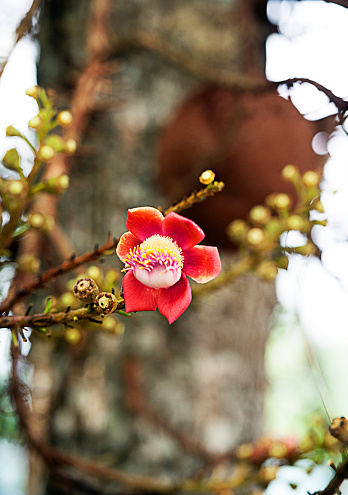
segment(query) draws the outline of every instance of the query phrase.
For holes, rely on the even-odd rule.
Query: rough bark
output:
[[[131,375],[135,373],[151,406],[179,430],[195,436],[210,452],[220,452],[240,442],[253,439],[262,432],[263,395],[266,384],[263,362],[270,317],[275,299],[273,284],[264,284],[251,276],[193,302],[191,309],[170,327],[158,313],[134,315],[126,321],[126,333],[122,340],[101,334],[90,335],[77,350],[58,344],[51,350],[50,361],[54,378],[51,399],[51,421],[47,434],[55,445],[89,456],[104,456],[110,464],[140,472],[187,475],[200,465],[199,455],[182,455],[182,446],[142,412],[142,405],[130,402],[131,388],[137,386]],[[126,210],[133,206],[166,204],[158,188],[157,147],[161,131],[184,99],[208,79],[219,83],[248,84],[263,79],[264,26],[254,16],[254,2],[218,1],[172,1],[151,0],[144,2],[126,1],[112,2],[113,12],[109,34],[116,71],[99,93],[98,108],[87,131],[77,160],[72,169],[71,184],[60,205],[59,220],[71,238],[78,252],[104,241],[110,229],[115,235],[123,234]],[[85,63],[84,38],[89,1],[72,2],[52,1],[43,12],[40,39],[42,52],[39,67],[39,84],[57,87],[60,93],[71,87],[76,73]],[[32,359],[38,371],[37,354],[32,353]],[[225,254],[224,263],[229,263],[231,255]],[[112,91],[106,97],[103,89]],[[260,34],[256,43],[255,32]]]

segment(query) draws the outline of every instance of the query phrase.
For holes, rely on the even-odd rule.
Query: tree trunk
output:
[[[270,318],[275,300],[274,286],[250,276],[196,299],[189,310],[170,327],[159,313],[136,314],[125,321],[126,329],[123,340],[101,333],[89,334],[75,349],[57,343],[50,352],[53,381],[51,400],[51,419],[47,435],[56,446],[88,456],[102,456],[113,465],[142,473],[188,475],[201,465],[203,454],[196,453],[189,441],[183,456],[182,440],[169,436],[167,422],[188,437],[194,436],[210,453],[222,452],[242,442],[251,440],[261,433],[263,420],[263,396],[266,384],[263,359]],[[176,1],[149,0],[144,2],[126,1],[111,2],[112,15],[105,29],[109,36],[114,72],[99,87],[97,105],[71,173],[71,185],[60,203],[59,220],[79,253],[105,241],[108,230],[117,236],[125,232],[126,209],[137,206],[168,206],[158,187],[157,147],[162,130],[181,103],[207,80],[238,85],[263,79],[265,26],[254,14],[254,2],[204,0]],[[85,40],[89,1],[68,2],[52,0],[46,4],[41,19],[39,85],[57,88],[59,95],[71,88],[74,78],[86,61]],[[223,257],[225,267],[234,256],[227,252]],[[32,358],[38,373],[38,356],[32,352]],[[116,257],[110,263],[122,268]]]

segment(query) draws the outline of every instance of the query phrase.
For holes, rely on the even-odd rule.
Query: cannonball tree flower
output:
[[[166,317],[169,323],[174,322],[188,307],[192,299],[191,288],[187,276],[199,283],[206,283],[218,276],[221,270],[221,263],[218,251],[216,247],[196,245],[206,237],[203,231],[195,222],[173,212],[164,217],[160,211],[151,207],[140,207],[128,210],[126,226],[129,231],[122,235],[116,250],[117,255],[125,265],[124,270],[126,274],[123,279],[123,288],[126,312],[143,311],[153,311],[157,309]]]

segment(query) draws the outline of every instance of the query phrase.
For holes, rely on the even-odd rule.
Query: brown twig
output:
[[[29,10],[21,21],[16,30],[16,38],[12,47],[8,55],[5,60],[2,64],[0,68],[0,77],[1,77],[8,62],[10,56],[18,42],[26,35],[31,33],[33,26],[33,19],[36,14],[41,6],[42,0],[34,0]]]
[[[184,451],[207,461],[212,461],[215,456],[207,450],[199,440],[188,434],[180,431],[169,423],[168,419],[164,417],[152,408],[148,402],[143,391],[143,385],[141,382],[141,363],[139,358],[133,356],[128,358],[125,363],[124,374],[127,407],[133,412],[139,414],[168,434],[181,446]]]
[[[76,268],[79,266],[94,260],[105,254],[110,250],[114,250],[118,243],[118,239],[111,239],[110,236],[104,245],[82,255],[78,257],[73,257],[63,263],[59,266],[48,270],[37,278],[31,281],[17,290],[16,292],[10,293],[0,306],[0,314],[6,314],[9,312],[13,305],[17,303],[25,297],[55,278]]]
[[[217,182],[215,181],[204,188],[196,192],[194,192],[186,198],[165,210],[163,214],[166,215],[172,212],[179,212],[192,206],[196,203],[204,201],[207,197],[212,196],[218,192],[222,191],[225,186],[223,182]]]
[[[307,83],[312,85],[325,94],[329,99],[336,107],[338,111],[340,125],[343,123],[344,115],[348,110],[348,102],[342,98],[337,96],[330,90],[321,84],[313,80],[306,78],[291,78],[289,79],[275,82],[270,84],[278,86],[283,85],[290,87],[297,83]]]
[[[334,476],[325,489],[313,493],[312,495],[334,495],[340,493],[340,487],[344,480],[348,479],[348,459],[343,462],[336,468],[336,472]]]

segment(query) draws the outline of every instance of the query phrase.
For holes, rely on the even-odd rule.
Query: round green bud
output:
[[[290,207],[291,203],[291,199],[290,199],[289,195],[288,195],[284,193],[278,193],[280,194],[276,194],[273,200],[273,205],[276,209],[281,210],[286,210]]]
[[[284,167],[282,171],[282,176],[284,180],[289,181],[293,181],[297,176],[298,178],[298,169],[293,165],[289,164]]]
[[[25,186],[23,182],[19,180],[17,181],[13,180],[15,181],[9,181],[7,186],[7,190],[10,195],[15,196],[19,196],[24,192],[25,188]]]
[[[261,262],[259,266],[257,268],[257,273],[260,277],[261,278],[267,281],[274,281],[278,273],[278,269],[276,263],[272,261],[266,260],[262,262]]]
[[[65,128],[70,127],[73,121],[73,117],[70,111],[66,110],[64,110],[59,113],[57,117],[57,122],[58,120],[59,125]]]
[[[236,240],[244,238],[248,230],[248,226],[244,220],[237,219],[230,223],[227,228],[227,233],[232,239],[236,239]]]
[[[66,141],[65,148],[66,153],[71,154],[71,155],[75,153],[77,148],[77,144],[75,140],[73,139],[69,139]]]
[[[248,232],[246,237],[247,241],[251,247],[256,248],[260,248],[264,246],[266,239],[265,233],[262,229],[258,228],[254,227],[256,228],[251,228]]]
[[[18,269],[29,273],[37,273],[40,268],[40,259],[35,256],[31,254],[26,254],[21,256],[20,256],[17,261],[18,261]]]
[[[266,223],[270,216],[270,212],[269,209],[261,205],[256,205],[250,210],[250,214],[249,214],[251,221],[262,224]]]
[[[55,151],[53,147],[49,145],[44,145],[42,146],[41,146],[38,152],[38,156],[40,160],[45,161],[50,161],[55,155]]]
[[[42,128],[43,122],[41,117],[40,116],[39,114],[28,121],[28,127],[30,127],[34,129],[35,130],[39,130]]]
[[[31,227],[36,229],[40,229],[44,226],[45,222],[45,216],[40,213],[35,213],[31,214],[28,220]]]
[[[286,224],[288,229],[293,230],[297,230],[301,231],[304,227],[305,223],[302,217],[298,215],[294,214],[292,215],[290,215],[286,220]]]
[[[39,86],[38,88],[37,84],[26,90],[26,95],[27,95],[34,98],[35,99],[37,99],[39,94]]]
[[[72,345],[76,345],[80,342],[82,337],[81,333],[78,329],[74,328],[69,328],[65,331],[64,336],[64,338],[68,344]]]
[[[320,176],[317,172],[313,171],[307,171],[302,177],[304,185],[309,188],[311,188],[318,187],[320,182]]]

